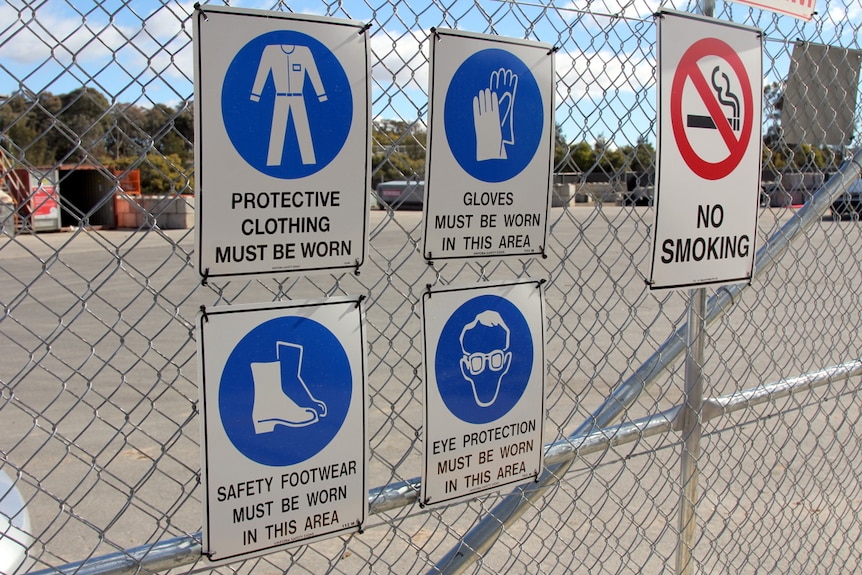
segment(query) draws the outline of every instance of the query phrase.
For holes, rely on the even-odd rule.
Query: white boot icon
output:
[[[254,383],[254,400],[252,416],[256,434],[266,433],[274,431],[276,425],[283,425],[289,427],[305,427],[313,424],[326,415],[327,409],[325,403],[314,398],[302,378],[300,373],[302,362],[302,346],[284,342],[276,342],[278,362],[251,363],[252,374]],[[290,396],[285,388],[290,389]]]

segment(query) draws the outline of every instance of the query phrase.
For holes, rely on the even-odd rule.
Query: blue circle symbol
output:
[[[446,94],[444,108],[444,125],[448,144],[457,162],[468,174],[481,181],[495,183],[506,181],[518,175],[529,165],[538,150],[545,123],[545,112],[540,89],[531,71],[517,56],[500,49],[485,49],[468,57],[454,74]]]
[[[266,33],[250,41],[237,52],[225,75],[221,95],[222,115],[226,131],[233,146],[246,162],[261,173],[280,179],[296,179],[314,174],[329,164],[340,152],[349,134],[353,115],[353,98],[347,75],[335,55],[319,41],[303,33],[285,30]]]
[[[339,432],[347,416],[352,396],[353,380],[346,352],[334,334],[318,322],[304,317],[286,316],[264,322],[245,335],[230,354],[221,377],[218,398],[219,409],[222,425],[232,444],[246,457],[263,465],[276,466],[293,465],[307,460],[323,450]]]
[[[529,382],[533,364],[533,341],[528,324],[520,310],[507,299],[494,295],[482,295],[469,300],[461,305],[446,322],[440,336],[434,361],[434,366],[438,389],[444,403],[451,413],[463,421],[475,424],[489,423],[507,414],[520,400]]]

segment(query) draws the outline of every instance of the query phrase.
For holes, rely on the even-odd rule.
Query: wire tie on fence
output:
[[[545,247],[543,246],[540,247],[541,255],[542,259],[548,259],[548,256],[545,250]]]
[[[559,51],[560,47],[555,45],[550,49],[548,51],[546,55],[551,55]]]
[[[430,283],[426,283],[426,293],[429,299],[432,297],[432,290],[431,292],[432,284]]]
[[[208,21],[208,17],[205,11],[202,10],[199,2],[194,3],[194,8],[196,11],[200,11],[205,21]]]
[[[372,26],[374,24],[371,22],[367,22],[369,23],[365,23],[359,31],[358,34],[360,36],[367,32]]]
[[[536,287],[539,288],[546,283],[547,280],[544,278],[540,278],[540,279],[536,281]]]
[[[354,275],[359,276],[360,274],[360,261],[357,257],[357,259],[355,259],[354,273],[353,271]]]
[[[355,309],[358,309],[363,301],[367,298],[366,297],[364,294],[358,296],[355,306]]]
[[[645,285],[647,286],[651,286],[655,283],[651,281],[650,280],[645,278],[644,281]]]
[[[206,306],[202,303],[200,306],[200,311],[202,315],[203,320],[208,323],[208,315],[206,310]]]
[[[732,293],[728,288],[727,286],[722,286],[716,291],[720,292],[722,291],[726,292],[731,301],[731,305],[735,305],[734,298]]]
[[[203,286],[207,286],[208,285],[209,267],[208,267],[204,269],[204,271],[203,276],[201,281],[201,285]]]

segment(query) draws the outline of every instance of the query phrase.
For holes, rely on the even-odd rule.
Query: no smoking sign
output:
[[[739,166],[751,141],[754,116],[752,86],[741,59],[731,46],[717,38],[705,38],[694,43],[683,55],[676,69],[670,93],[670,116],[674,138],[685,163],[696,175],[708,180],[717,180],[727,177]],[[694,149],[698,131],[712,130],[700,149]],[[687,83],[692,86],[694,94],[685,99]],[[707,113],[696,113],[704,107]],[[711,155],[721,159],[712,160]]]
[[[648,282],[650,289],[677,289],[750,280],[753,267],[760,188],[761,130],[762,31],[756,29],[680,12],[666,11],[659,14],[658,37],[658,148],[652,261]]]

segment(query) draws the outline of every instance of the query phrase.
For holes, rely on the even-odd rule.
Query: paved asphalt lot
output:
[[[202,285],[192,266],[193,230],[68,232],[19,237],[0,246],[0,284],[6,310],[0,341],[3,432],[0,450],[13,467],[22,471],[33,524],[55,565],[84,558],[81,553],[101,555],[156,539],[198,531],[202,522],[197,475],[200,465],[195,322],[199,307],[347,293],[367,295],[370,407],[368,426],[371,451],[369,486],[375,487],[421,475],[421,323],[418,303],[428,283],[471,283],[486,277],[494,281],[526,276],[548,280],[547,404],[546,442],[570,432],[594,410],[614,386],[641,363],[684,317],[687,293],[651,294],[644,287],[651,209],[607,206],[599,210],[583,207],[553,211],[548,260],[506,260],[485,265],[450,263],[431,269],[418,253],[421,212],[370,213],[370,259],[358,275]],[[756,337],[758,325],[775,325],[776,305],[765,305],[765,293],[747,298],[737,312],[713,330],[712,347],[730,355],[745,337]],[[799,253],[813,258],[818,246],[829,245],[828,257],[853,262],[859,222],[824,219]],[[753,371],[767,381],[799,372],[810,359],[820,361],[826,353],[812,350],[802,359],[792,346],[776,345],[756,358]],[[633,418],[675,404],[680,395],[672,392],[650,393],[632,412]],[[789,209],[761,210],[762,233],[769,232],[793,214]],[[777,280],[788,297],[804,297],[808,279],[793,275]],[[668,466],[646,468],[640,481],[678,471],[670,452]],[[713,382],[713,394],[732,392],[736,384],[726,371]],[[836,290],[834,308],[856,309],[856,296]],[[708,367],[751,372],[719,355],[710,357]],[[833,330],[852,329],[854,319],[835,317]],[[98,543],[97,531],[86,524],[107,527],[109,543]],[[808,329],[815,329],[826,320],[814,316]],[[68,510],[83,520],[65,520]],[[841,281],[828,274],[824,281]]]

